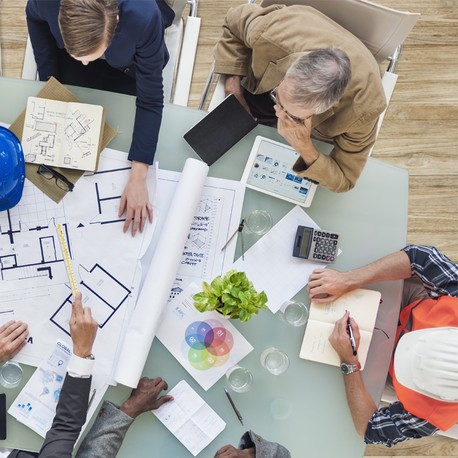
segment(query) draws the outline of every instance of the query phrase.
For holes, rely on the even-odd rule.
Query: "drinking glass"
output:
[[[304,303],[291,300],[284,303],[280,309],[279,316],[287,323],[293,326],[298,327],[303,325],[307,322],[309,314],[309,309]]]
[[[253,377],[250,371],[243,367],[237,365],[230,368],[226,373],[226,378],[229,385],[232,390],[238,393],[242,393],[246,392],[250,390],[253,383]]]
[[[22,379],[23,371],[21,367],[17,362],[12,362],[10,361],[3,364],[0,368],[0,383],[3,387],[8,388],[13,388],[17,387],[20,383]]]
[[[247,233],[252,233],[258,235],[262,235],[268,232],[272,226],[272,217],[268,211],[264,210],[253,210],[245,219],[245,228]]]
[[[288,369],[289,365],[289,359],[286,353],[274,347],[270,347],[263,351],[260,358],[261,364],[267,371],[274,375],[279,375],[283,373]]]

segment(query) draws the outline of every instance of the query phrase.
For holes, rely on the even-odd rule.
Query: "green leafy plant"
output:
[[[219,276],[214,279],[211,283],[203,282],[202,291],[193,296],[195,307],[201,312],[216,310],[228,318],[239,319],[243,322],[247,321],[254,315],[258,314],[260,309],[266,309],[267,296],[264,291],[258,293],[251,282],[246,276],[245,272],[238,272],[235,270],[230,270],[223,277]]]

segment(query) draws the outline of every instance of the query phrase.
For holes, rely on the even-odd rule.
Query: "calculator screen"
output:
[[[312,231],[305,228],[304,229],[302,234],[302,238],[299,252],[300,256],[307,257],[309,253],[309,247],[310,239],[312,236]]]

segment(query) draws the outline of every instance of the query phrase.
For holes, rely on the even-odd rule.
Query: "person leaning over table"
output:
[[[93,319],[90,308],[82,306],[81,293],[78,293],[72,305],[72,312],[70,320],[70,330],[73,346],[72,352],[67,367],[67,373],[59,397],[52,425],[46,436],[39,453],[30,452],[19,450],[13,450],[7,457],[12,458],[27,458],[31,457],[50,458],[71,458],[74,445],[86,420],[91,382],[91,374],[95,361],[92,350],[98,327],[97,322]]]
[[[40,79],[46,82],[52,75],[62,83],[136,95],[136,112],[131,145],[128,158],[132,161],[131,175],[122,196],[119,211],[119,217],[126,211],[126,220],[123,228],[126,233],[132,223],[131,232],[134,237],[138,229],[142,232],[147,220],[152,221],[152,209],[146,183],[148,167],[153,161],[156,149],[163,108],[162,71],[169,57],[164,40],[164,30],[173,22],[174,12],[163,0],[28,0],[26,10],[28,28]]]
[[[320,303],[333,301],[346,292],[374,282],[405,279],[401,309],[395,341],[395,349],[389,372],[399,401],[378,409],[365,386],[359,370],[358,357],[353,355],[347,332],[348,313],[336,322],[335,329],[329,339],[340,358],[348,402],[356,430],[366,443],[384,444],[390,446],[402,441],[432,435],[439,430],[447,430],[458,422],[458,266],[434,247],[410,245],[402,250],[384,257],[366,266],[346,272],[338,272],[331,269],[316,269],[309,278],[308,288],[311,299]],[[358,344],[359,330],[354,318],[349,318]]]
[[[226,75],[225,84],[226,95],[232,92],[259,123],[277,127],[279,133],[301,155],[292,169],[299,175],[307,178],[335,192],[344,192],[353,188],[367,160],[370,151],[375,142],[378,117],[386,107],[386,100],[381,82],[379,67],[374,58],[361,41],[330,19],[311,7],[275,5],[264,8],[254,4],[246,4],[229,10],[223,26],[223,33],[214,50],[215,73]],[[329,156],[320,153],[311,142],[312,137],[333,143],[334,147]]]

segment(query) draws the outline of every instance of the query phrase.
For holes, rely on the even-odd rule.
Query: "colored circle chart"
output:
[[[223,365],[229,358],[231,350],[233,346],[233,335],[224,326],[220,321],[214,319],[210,319],[206,321],[197,321],[190,324],[185,331],[185,339],[183,351],[186,355],[189,362],[195,369],[204,371],[216,367]]]

